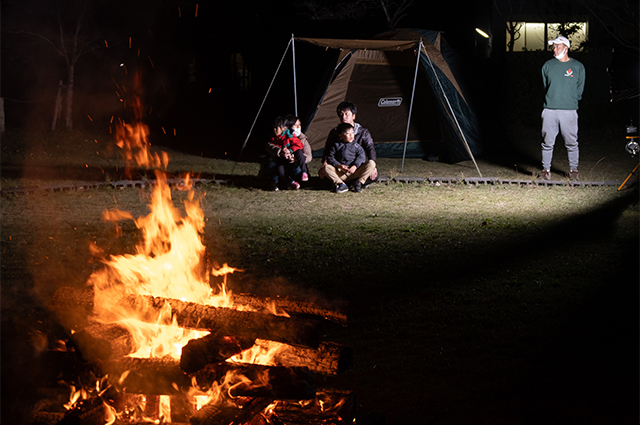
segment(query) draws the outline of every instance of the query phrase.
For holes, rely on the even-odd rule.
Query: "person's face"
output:
[[[301,130],[301,124],[300,120],[297,120],[295,124],[292,126],[292,130],[294,131],[297,130]]]
[[[349,129],[339,135],[342,140],[347,143],[351,143],[354,139],[355,138],[354,131],[353,129]]]
[[[354,124],[355,117],[356,115],[352,113],[350,109],[346,109],[341,111],[340,111],[338,115],[342,123],[348,123],[352,125]]]
[[[566,53],[566,52],[568,49],[566,45],[561,43],[555,43],[554,42],[553,47],[554,56],[558,56],[562,54],[562,53]]]
[[[273,131],[276,136],[281,136],[282,134],[286,129],[286,127],[274,127]]]

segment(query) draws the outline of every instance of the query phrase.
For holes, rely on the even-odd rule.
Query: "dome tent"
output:
[[[329,132],[338,124],[336,109],[339,103],[346,100],[357,105],[357,122],[371,131],[378,157],[421,158],[436,156],[442,161],[453,162],[472,160],[480,176],[482,176],[473,156],[483,154],[477,120],[453,71],[457,55],[443,39],[439,31],[412,29],[403,29],[383,33],[369,40],[310,38],[292,37],[286,51],[292,46],[294,69],[294,90],[297,114],[294,41],[306,42],[328,49],[339,49],[339,55],[330,77],[320,89],[319,101],[306,121],[305,132],[315,156],[321,156]],[[245,145],[251,134],[250,129]]]

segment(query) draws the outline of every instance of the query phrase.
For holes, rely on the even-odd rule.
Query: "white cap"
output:
[[[553,40],[549,40],[548,43],[549,45],[556,44],[563,44],[567,46],[567,48],[570,48],[570,42],[566,37],[562,36],[558,36],[557,38]]]

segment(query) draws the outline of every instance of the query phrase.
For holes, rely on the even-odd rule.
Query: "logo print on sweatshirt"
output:
[[[573,71],[569,68],[564,75],[564,76],[569,77],[573,77],[574,75],[573,76]]]

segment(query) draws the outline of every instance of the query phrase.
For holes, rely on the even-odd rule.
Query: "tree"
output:
[[[312,20],[358,21],[374,16],[379,16],[381,11],[388,29],[395,29],[401,20],[408,15],[406,11],[414,4],[414,0],[401,0],[397,1],[385,0],[361,0],[341,1],[330,4],[316,0],[300,0],[296,4],[302,11],[303,15]]]
[[[497,0],[494,0],[494,6],[498,14],[505,22],[508,35],[507,46],[508,52],[513,52],[515,43],[521,36],[522,22],[515,22],[515,16],[521,12],[525,3],[525,0],[517,0],[517,10],[514,14],[514,3],[516,0],[506,0],[508,10],[505,16],[498,5]]]
[[[618,0],[612,0],[605,2],[597,0],[575,0],[587,10],[602,26],[609,35],[618,43],[623,46],[636,51],[640,50],[640,46],[638,46],[638,34],[640,34],[640,17],[638,1]],[[627,38],[623,35],[625,31],[632,36]]]
[[[19,19],[14,20],[13,27],[7,30],[12,33],[30,36],[47,44],[63,59],[66,70],[66,83],[65,126],[68,130],[73,128],[73,110],[74,86],[76,66],[80,58],[100,47],[102,38],[95,26],[89,24],[89,7],[92,0],[82,0],[78,2],[66,1],[63,5],[58,2],[48,10],[49,2],[43,3],[34,8],[30,3],[29,12],[22,14]],[[43,14],[39,16],[29,16],[31,10],[36,10]]]

